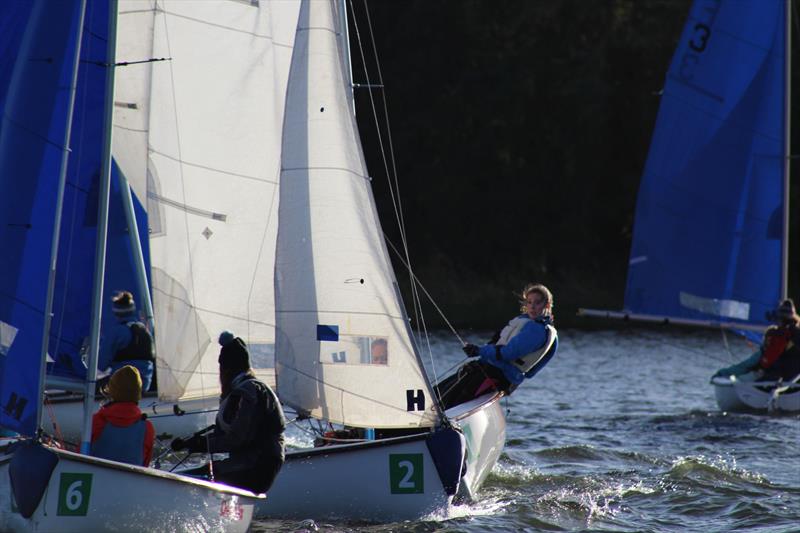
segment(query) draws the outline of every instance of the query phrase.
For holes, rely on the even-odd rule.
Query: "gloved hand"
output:
[[[479,357],[479,347],[473,344],[469,343],[462,347],[462,349],[467,356],[468,357]]]
[[[183,439],[179,437],[172,440],[170,446],[173,451],[179,451],[187,449],[187,441],[190,439]]]
[[[171,447],[173,451],[178,451],[185,450],[191,453],[205,452],[207,448],[205,436],[195,435],[187,439],[177,438],[171,442]]]

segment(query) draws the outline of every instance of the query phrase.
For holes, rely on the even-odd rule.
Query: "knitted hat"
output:
[[[219,344],[222,346],[218,360],[221,370],[226,370],[244,372],[250,368],[249,354],[245,343],[241,338],[235,337],[230,331],[223,331],[219,338]]]
[[[138,369],[130,365],[126,365],[117,370],[111,377],[104,389],[104,393],[116,402],[137,402],[141,399],[142,387],[142,381]]]
[[[118,291],[112,298],[112,310],[115,315],[123,315],[133,313],[136,311],[133,295],[127,291]]]

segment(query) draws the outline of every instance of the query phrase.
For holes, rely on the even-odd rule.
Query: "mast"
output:
[[[783,233],[781,257],[781,283],[780,292],[782,300],[787,298],[788,292],[789,219],[790,167],[791,154],[790,149],[791,123],[790,119],[791,87],[791,0],[785,0],[785,48],[784,71],[785,83],[784,106],[784,145],[783,200]]]
[[[88,454],[90,450],[91,432],[91,415],[94,408],[95,391],[99,350],[100,325],[102,312],[103,291],[107,237],[109,196],[111,168],[111,146],[115,72],[116,27],[118,6],[116,0],[110,0],[109,5],[108,40],[106,59],[106,82],[104,96],[104,139],[102,153],[100,175],[100,189],[97,222],[97,236],[92,305],[92,315],[88,366],[84,398],[84,423],[81,444],[81,453]]]
[[[347,11],[347,0],[338,0],[340,17],[339,18],[340,33],[342,45],[343,62],[345,67],[345,78],[350,88],[350,94],[352,102],[353,112],[355,117],[355,104],[353,90],[353,84],[352,67],[351,54],[349,42],[349,33]]]
[[[40,364],[38,394],[40,404],[44,395],[46,366],[54,296],[56,267],[59,243],[60,225],[63,211],[64,195],[71,140],[71,128],[73,120],[74,106],[77,84],[83,29],[85,14],[86,0],[81,0],[79,10],[79,18],[76,33],[76,42],[72,74],[69,91],[66,126],[62,148],[62,156],[60,166],[54,221],[54,230],[51,243],[50,266],[44,316],[44,323],[40,356]],[[41,429],[42,415],[42,409],[37,409],[36,427]]]
[[[149,330],[154,333],[154,315],[142,249],[129,182],[121,170],[118,175],[125,217],[128,227],[129,235],[135,270],[137,286],[140,295],[145,316],[145,320]]]

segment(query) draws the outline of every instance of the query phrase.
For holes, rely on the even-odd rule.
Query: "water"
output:
[[[432,517],[420,521],[377,525],[316,520],[311,511],[306,521],[256,521],[253,531],[396,532],[458,531],[463,532],[506,531],[762,531],[779,532],[800,531],[800,416],[763,416],[721,413],[717,408],[709,378],[716,369],[746,356],[753,350],[743,342],[729,337],[727,350],[721,334],[703,332],[671,333],[660,330],[628,330],[616,332],[560,331],[560,352],[542,372],[519,388],[507,401],[508,437],[505,451],[481,491],[479,502],[453,507],[449,517]],[[461,359],[456,341],[439,335],[432,339],[432,352],[441,373]],[[487,336],[477,335],[466,340],[478,343]]]

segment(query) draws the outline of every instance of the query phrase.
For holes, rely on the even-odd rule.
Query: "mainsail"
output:
[[[638,197],[625,300],[625,312],[682,319],[766,325],[765,313],[782,297],[782,241],[786,238],[784,220],[784,193],[786,121],[785,77],[786,9],[789,3],[782,0],[750,2],[723,2],[719,0],[696,0],[667,75],[657,122]]]
[[[270,366],[274,345],[274,303],[272,286],[280,169],[281,123],[298,6],[296,2],[260,2],[154,1],[123,0],[120,4],[118,62],[157,60],[118,69],[113,156],[140,200],[146,197],[157,352],[158,393],[162,399],[195,398],[218,392],[217,337],[222,330],[231,330],[249,342],[255,366]]]
[[[275,271],[278,393],[284,403],[318,418],[358,427],[415,427],[432,425],[437,418],[434,398],[412,343],[379,223],[354,118],[349,80],[345,78],[336,13],[332,2],[302,2],[290,73],[284,125],[277,256]]]
[[[0,358],[2,402],[0,425],[31,436],[37,431],[41,392],[40,387],[43,337],[49,324],[48,291],[53,243],[58,237],[58,212],[66,185],[60,179],[69,126],[68,111],[72,97],[72,82],[80,33],[81,1],[65,2],[51,6],[44,2],[32,4],[12,3],[3,5],[0,19],[15,25],[0,36],[0,56],[3,60],[3,87],[8,87],[8,92],[2,95],[2,125],[0,129],[0,242],[3,246],[0,268]]]

